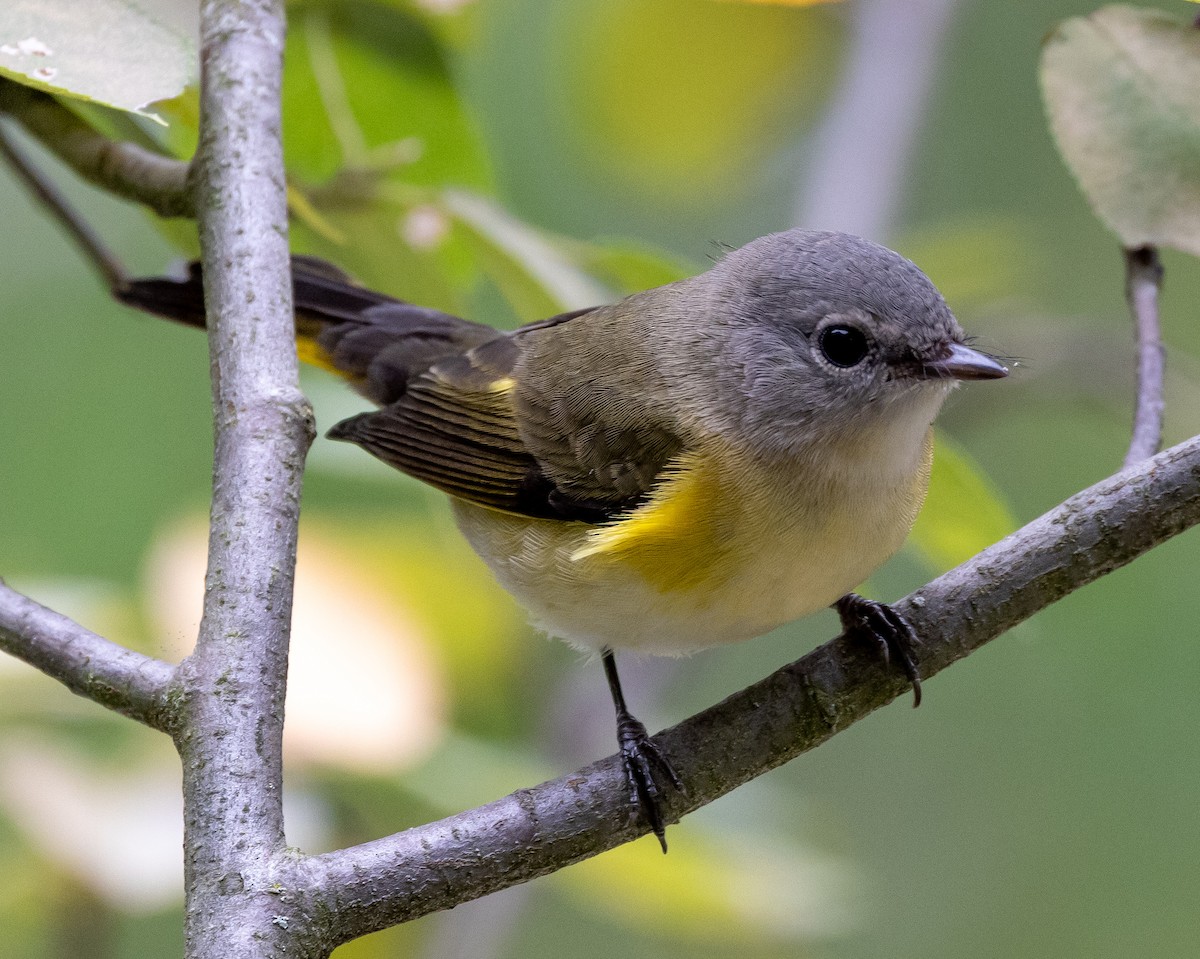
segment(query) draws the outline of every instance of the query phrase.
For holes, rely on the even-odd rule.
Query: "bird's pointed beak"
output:
[[[926,361],[921,364],[921,374],[931,379],[935,378],[965,380],[981,380],[1002,378],[1008,375],[1008,369],[990,356],[961,344],[955,343],[950,345],[948,352],[936,360]]]

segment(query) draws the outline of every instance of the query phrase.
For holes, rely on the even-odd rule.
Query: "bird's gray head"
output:
[[[874,433],[890,419],[924,420],[922,434],[951,386],[959,380],[997,378],[1007,373],[997,361],[965,345],[965,335],[936,288],[913,263],[880,245],[843,233],[794,230],[763,237],[727,255],[709,274],[727,324],[730,370],[745,401],[740,427],[753,433],[757,446],[789,446],[819,429],[822,434]]]

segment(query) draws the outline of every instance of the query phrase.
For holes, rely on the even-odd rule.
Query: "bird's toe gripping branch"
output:
[[[667,851],[664,819],[660,799],[662,792],[656,773],[668,781],[677,791],[684,792],[685,788],[682,781],[667,758],[650,737],[644,725],[627,711],[618,711],[617,720],[618,742],[626,779],[629,789],[630,803],[641,811],[661,845],[664,855]]]
[[[894,609],[886,604],[870,600],[850,592],[833,605],[840,618],[844,632],[868,639],[877,644],[886,663],[900,669],[912,685],[914,707],[920,706],[922,695],[921,678],[915,649],[919,644],[919,638],[910,623]]]

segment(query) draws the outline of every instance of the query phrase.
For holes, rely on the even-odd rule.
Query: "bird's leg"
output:
[[[629,792],[631,804],[639,808],[647,819],[665,854],[667,849],[663,816],[659,799],[660,791],[654,775],[656,769],[666,777],[677,790],[684,791],[684,785],[668,760],[650,737],[644,725],[630,713],[625,702],[612,650],[606,647],[602,652],[602,659],[609,688],[616,711],[618,742]]]
[[[886,663],[896,665],[912,684],[914,708],[920,705],[922,693],[920,672],[915,653],[919,640],[915,631],[905,618],[888,605],[870,600],[854,593],[848,593],[834,604],[844,632],[868,638],[878,645]]]

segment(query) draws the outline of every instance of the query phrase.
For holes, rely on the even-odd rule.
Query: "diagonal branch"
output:
[[[327,914],[337,943],[464,902],[552,871],[628,841],[647,831],[641,820],[631,820],[619,758],[611,757],[580,771],[443,820],[362,845],[302,860],[295,878],[298,888],[313,887],[316,912]],[[1050,604],[1200,522],[1200,436],[1098,483],[896,604],[921,635],[921,674],[932,676]],[[842,636],[720,703],[659,735],[658,739],[689,788],[687,796],[668,795],[670,815],[678,818],[819,744],[903,693],[908,684],[882,666],[876,652]]]
[[[0,649],[29,664],[62,683],[71,691],[160,731],[170,731],[174,718],[165,696],[176,669],[170,664],[122,647],[93,633],[69,619],[14,591],[0,580]]]
[[[0,113],[10,114],[44,145],[81,176],[96,185],[123,198],[145,204],[163,217],[189,217],[195,215],[188,163],[153,152],[133,143],[113,140],[100,133],[52,97],[11,80],[0,78]]]
[[[1160,331],[1158,300],[1163,278],[1163,269],[1156,247],[1148,245],[1124,250],[1126,266],[1126,295],[1134,322],[1138,353],[1137,390],[1131,441],[1124,463],[1126,467],[1154,455],[1161,445],[1164,404],[1164,354]]]
[[[129,278],[119,259],[94,230],[73,208],[51,180],[42,173],[23,153],[3,125],[0,125],[0,154],[33,194],[63,226],[87,259],[97,271],[114,294],[126,285]]]

